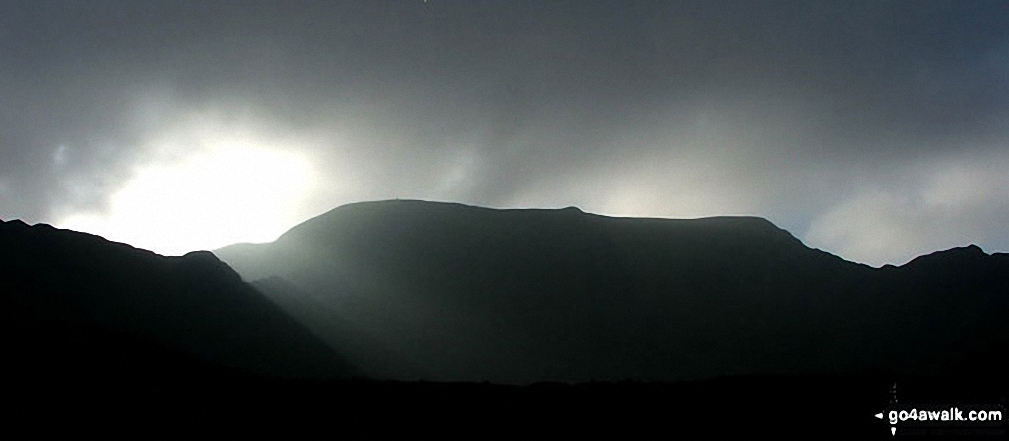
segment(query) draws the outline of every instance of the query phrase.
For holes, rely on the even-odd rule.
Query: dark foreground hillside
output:
[[[241,281],[238,275],[209,252],[194,252],[181,257],[165,257],[93,236],[42,225],[29,226],[17,220],[0,223],[0,295],[3,299],[6,331],[3,336],[7,371],[38,381],[62,381],[72,377],[82,381],[119,383],[121,378],[142,381],[144,376],[172,375],[198,369],[197,363],[280,377],[327,378],[350,377],[355,371],[334,351],[255,289]]]
[[[516,386],[481,383],[392,382],[361,380],[316,381],[250,377],[232,372],[209,370],[187,381],[149,382],[118,389],[96,384],[82,388],[53,390],[45,385],[15,399],[6,398],[12,405],[5,433],[41,435],[52,433],[77,435],[95,433],[116,439],[159,434],[272,437],[288,439],[358,438],[382,436],[464,439],[508,438],[621,439],[719,439],[760,436],[805,439],[890,439],[889,424],[872,416],[895,408],[890,393],[896,379],[899,400],[907,407],[919,403],[981,403],[1005,410],[1006,383],[979,382],[968,377],[893,378],[883,374],[801,376],[747,376],[676,383],[649,383],[633,382],[568,384],[550,383]],[[911,422],[899,425],[900,434],[940,434],[1005,435],[1005,422],[972,425],[922,426]]]

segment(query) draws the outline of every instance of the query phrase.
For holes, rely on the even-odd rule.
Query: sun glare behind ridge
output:
[[[267,242],[275,239],[299,220],[286,217],[308,193],[312,185],[312,169],[310,163],[300,155],[279,150],[234,145],[209,149],[170,163],[151,164],[138,168],[132,179],[111,197],[108,211],[104,213],[76,213],[64,218],[57,226],[100,235],[106,238],[167,255],[180,255],[193,250],[208,250],[240,242]]]

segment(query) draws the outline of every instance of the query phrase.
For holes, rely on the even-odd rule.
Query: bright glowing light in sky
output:
[[[209,148],[170,162],[148,164],[137,169],[132,179],[111,197],[109,210],[104,213],[76,213],[57,223],[59,227],[98,234],[106,238],[168,255],[180,255],[192,250],[213,249],[239,242],[265,242],[274,240],[299,220],[288,219],[311,189],[313,179],[311,164],[299,154],[245,145],[224,145]]]

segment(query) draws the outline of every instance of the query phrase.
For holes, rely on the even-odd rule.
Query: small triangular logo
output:
[[[896,428],[897,427],[891,427],[891,432],[892,436],[895,436]]]

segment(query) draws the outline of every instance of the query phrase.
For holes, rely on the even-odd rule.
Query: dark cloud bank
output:
[[[350,201],[398,197],[446,200],[497,207],[579,206],[586,211],[617,215],[688,217],[749,213],[767,217],[812,245],[870,264],[901,263],[922,252],[976,242],[989,252],[1009,250],[1009,136],[1009,5],[1002,2],[896,2],[418,1],[338,2],[0,2],[0,217],[53,223],[72,213],[107,210],[110,196],[129,183],[136,167],[184,156],[205,147],[206,131],[250,133],[273,149],[289,149],[310,158],[320,180],[294,215],[300,220]]]

